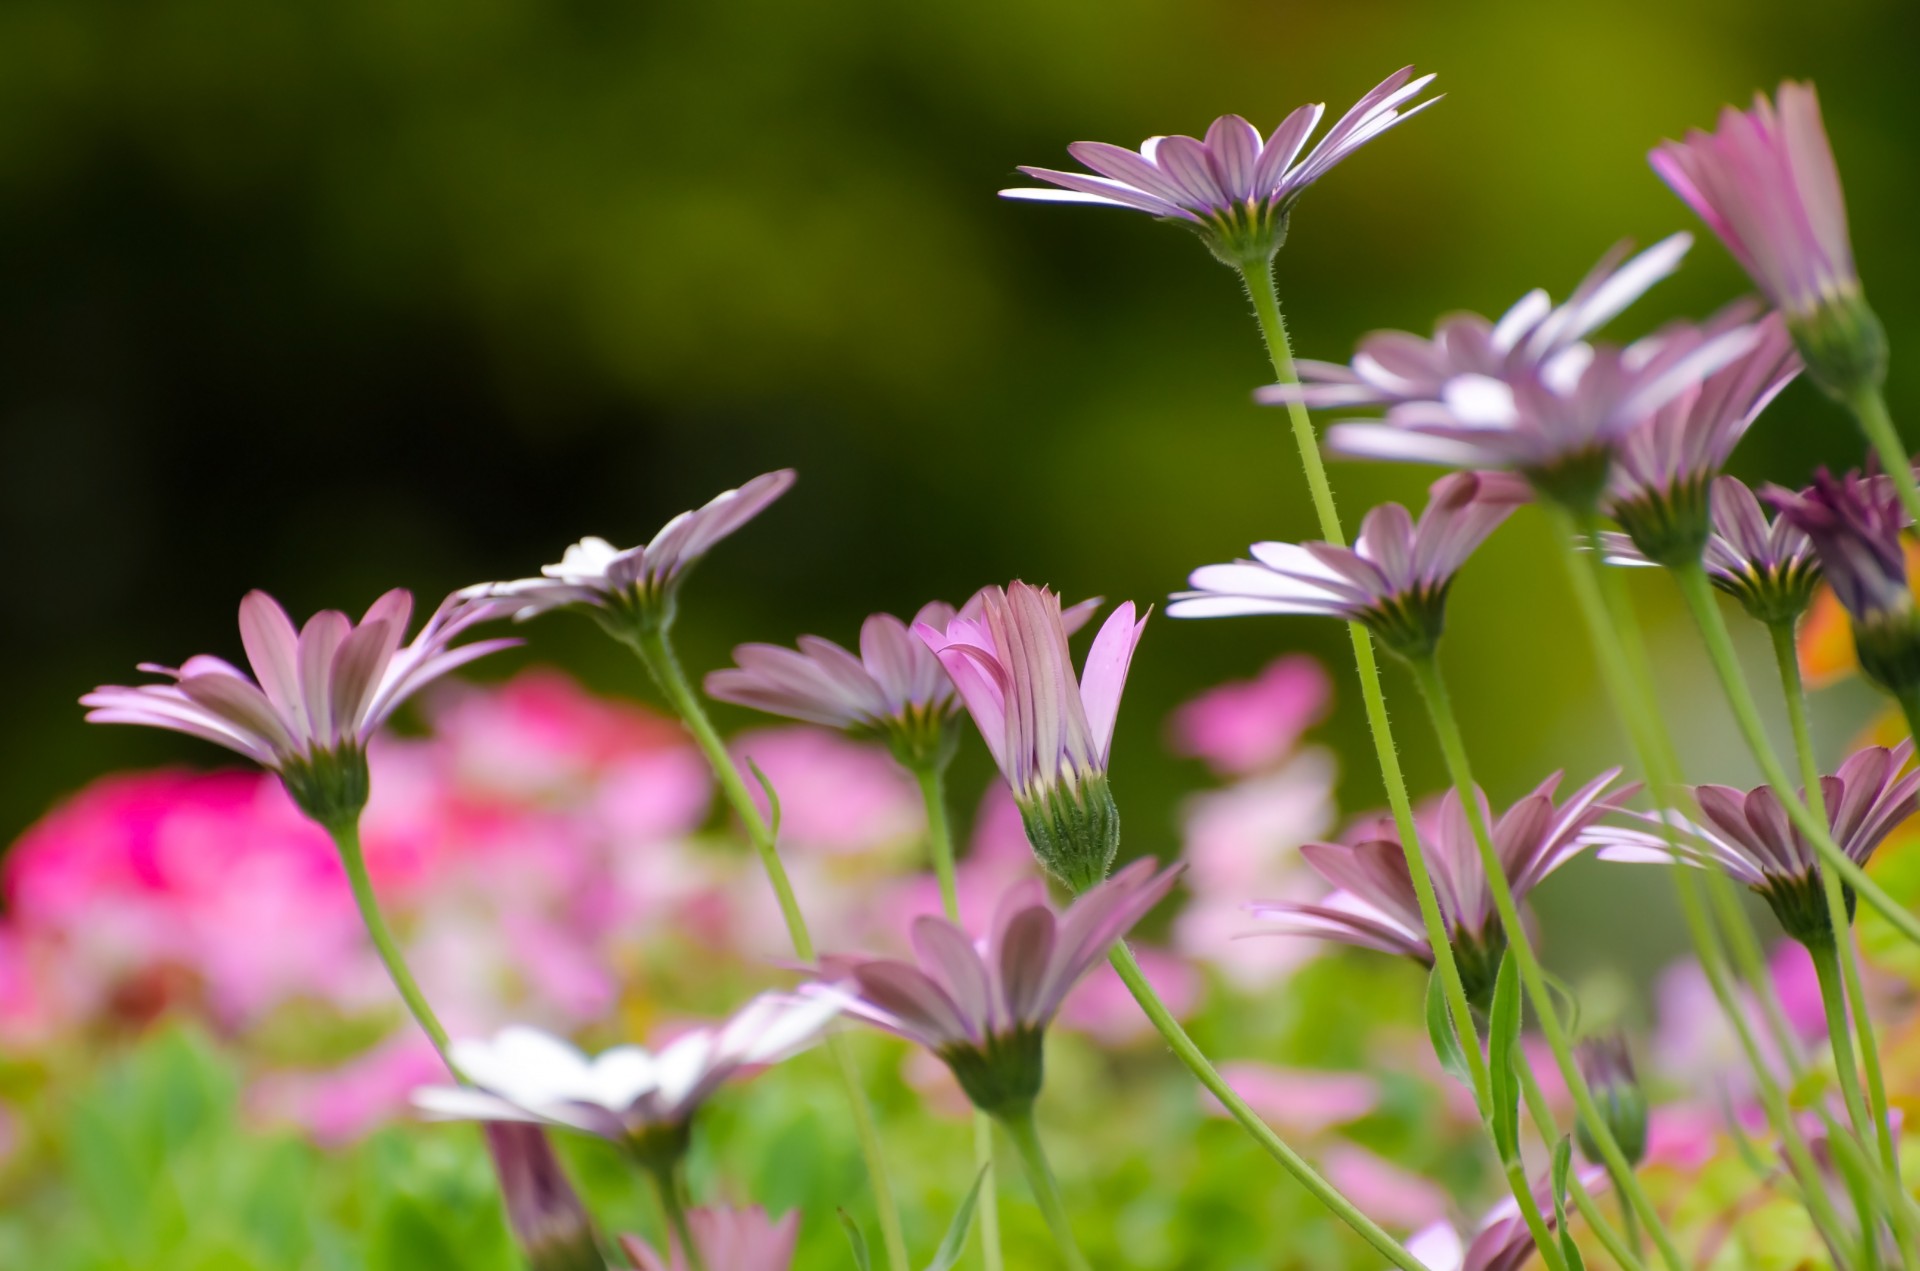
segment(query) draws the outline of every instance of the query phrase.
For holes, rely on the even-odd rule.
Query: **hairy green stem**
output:
[[[1852,1003],[1853,1018],[1867,1079],[1869,1104],[1875,1113],[1875,1129],[1883,1167],[1897,1188],[1900,1184],[1899,1160],[1888,1123],[1888,1104],[1874,1027],[1867,1007],[1858,959],[1840,885],[1831,872],[1822,870],[1822,884],[1829,918],[1838,945],[1837,958],[1847,1001]],[[1771,624],[1770,634],[1786,703],[1804,790],[1812,811],[1824,821],[1829,818],[1822,787],[1820,767],[1811,736],[1805,691],[1799,666],[1792,622]],[[1845,1010],[1836,1018],[1829,1003],[1829,1034],[1846,1028]]]
[[[1638,1251],[1639,1233],[1632,1206],[1621,1191],[1621,1213],[1628,1232],[1626,1237],[1615,1231],[1582,1181],[1578,1170],[1572,1170],[1569,1177],[1569,1188],[1575,1207],[1586,1219],[1621,1271],[1648,1271]],[[1551,1109],[1530,1065],[1523,1062],[1517,1065],[1523,1095],[1531,1118],[1544,1141],[1550,1149],[1559,1139],[1559,1131]]]
[[[1426,1271],[1422,1264],[1403,1246],[1357,1208],[1279,1137],[1225,1081],[1167,1008],[1146,979],[1125,941],[1117,943],[1109,953],[1110,963],[1173,1052],[1228,1111],[1231,1116],[1311,1194],[1402,1271]]]
[[[999,1121],[1014,1144],[1021,1159],[1037,1204],[1050,1229],[1063,1261],[1070,1271],[1091,1271],[1090,1265],[1080,1251],[1058,1188],[1040,1141],[1030,1104],[1023,1110],[1003,1116]]]
[[[452,1073],[459,1075],[449,1056],[449,1038],[410,971],[403,953],[385,920],[369,877],[357,820],[327,827],[335,844],[363,922],[394,985],[411,1013]]]
[[[938,882],[947,919],[957,927],[962,927],[957,888],[955,856],[944,784],[944,766],[936,760],[913,766],[912,770],[921,791],[928,827],[928,848]],[[991,1118],[985,1112],[974,1111],[974,1169],[980,1180],[977,1196],[976,1215],[980,1231],[983,1262],[986,1271],[1001,1271],[1003,1260],[1000,1237],[997,1188]]]
[[[1465,747],[1436,658],[1429,656],[1410,664],[1425,699],[1448,770],[1462,803],[1481,858],[1482,867],[1522,983],[1566,1085],[1585,1124],[1607,1167],[1618,1181],[1671,1271],[1685,1271],[1685,1264],[1665,1225],[1622,1153],[1579,1068],[1549,984],[1533,950],[1480,804]]]
[[[810,964],[816,956],[812,940],[778,851],[773,828],[761,814],[738,769],[681,666],[664,629],[655,626],[635,635],[631,642],[648,671],[705,756],[729,805],[744,827],[776,895],[797,957]],[[836,1067],[844,1087],[855,1132],[866,1165],[888,1262],[893,1271],[908,1271],[909,1259],[897,1204],[874,1117],[848,1042],[840,1033],[829,1032],[824,1045]]]
[[[1911,460],[1893,422],[1880,387],[1869,383],[1848,396],[1847,402],[1885,470],[1891,477],[1909,517],[1920,522],[1920,484],[1916,483]]]

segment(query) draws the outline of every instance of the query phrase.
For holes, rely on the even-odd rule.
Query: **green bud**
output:
[[[1647,1143],[1648,1108],[1625,1037],[1616,1033],[1582,1040],[1575,1048],[1575,1059],[1609,1133],[1630,1167],[1636,1166],[1644,1159]],[[1604,1158],[1584,1118],[1575,1128],[1582,1153],[1590,1162],[1601,1163]]]
[[[1850,294],[1835,298],[1807,313],[1787,318],[1788,328],[1804,360],[1809,378],[1833,397],[1847,403],[1859,392],[1878,388],[1885,380],[1888,362],[1888,345],[1882,324],[1857,289]]]
[[[1076,895],[1106,878],[1117,853],[1120,840],[1119,814],[1104,774],[1090,774],[1075,783],[1060,782],[1037,794],[1017,798],[1025,832],[1039,862]]]

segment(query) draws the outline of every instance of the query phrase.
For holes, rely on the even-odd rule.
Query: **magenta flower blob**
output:
[[[401,645],[413,603],[409,592],[393,589],[376,600],[357,625],[340,611],[322,611],[297,630],[284,609],[263,591],[249,592],[240,605],[240,631],[254,676],[217,657],[197,654],[177,668],[143,663],[140,669],[170,678],[172,683],[101,687],[81,698],[90,722],[140,724],[186,733],[228,748],[277,773],[305,813],[326,825],[357,817],[367,798],[366,743],[398,706],[427,683],[469,662],[518,642],[498,639],[454,647],[452,642],[473,625],[496,615],[496,605],[455,596],[442,603],[409,645]]]
[[[1028,878],[1005,894],[995,913],[989,939],[978,944],[942,917],[922,916],[911,931],[917,962],[835,955],[821,959],[822,981],[812,991],[841,1006],[847,1014],[927,1048],[947,1064],[976,1107],[996,1115],[1019,1114],[1037,1097],[1043,1081],[1042,1038],[1075,984],[1105,957],[1112,945],[1164,898],[1181,873],[1178,866],[1156,871],[1154,861],[1142,859],[1092,886],[1058,914],[1047,901],[1044,883]]]
[[[1253,903],[1250,912],[1272,924],[1257,934],[1309,936],[1405,956],[1431,967],[1433,958],[1404,849],[1396,839],[1382,838],[1352,844],[1310,843],[1301,849],[1309,864],[1336,890],[1318,902],[1277,901]],[[1485,1002],[1507,944],[1474,838],[1457,791],[1448,790],[1432,823],[1421,828],[1421,840],[1444,923],[1470,997]],[[1562,776],[1557,772],[1495,821],[1482,793],[1477,795],[1516,904],[1588,845],[1582,836],[1600,817],[1614,810],[1638,789],[1631,785],[1607,792],[1620,770],[1611,768],[1556,805],[1554,795]]]
[[[1771,302],[1782,311],[1816,378],[1832,392],[1882,380],[1887,353],[1881,326],[1866,304],[1853,259],[1840,180],[1813,85],[1788,81],[1780,85],[1775,102],[1758,93],[1749,112],[1724,107],[1715,133],[1691,130],[1684,142],[1667,141],[1648,155],[1656,172],[1712,229]]]
[[[1080,203],[1136,209],[1193,228],[1222,262],[1241,268],[1268,262],[1284,242],[1290,210],[1307,188],[1360,147],[1440,99],[1436,96],[1407,107],[1435,76],[1414,77],[1412,67],[1395,72],[1359,100],[1302,159],[1299,154],[1325,111],[1321,104],[1296,108],[1266,139],[1244,118],[1233,114],[1216,119],[1202,139],[1179,135],[1149,138],[1137,152],[1102,142],[1075,142],[1068,151],[1093,172],[1077,173],[1022,165],[1021,172],[1049,183],[1051,188],[1019,188],[1000,191],[1003,198]]]
[[[1417,523],[1400,504],[1385,504],[1368,511],[1352,549],[1319,542],[1298,545],[1264,541],[1251,546],[1253,560],[1201,567],[1191,575],[1192,590],[1175,594],[1167,610],[1170,617],[1195,618],[1273,614],[1309,614],[1363,621],[1391,652],[1412,660],[1431,655],[1443,630],[1445,600],[1453,578],[1471,554],[1531,494],[1525,482],[1506,473],[1453,473],[1432,485],[1430,501]]]
[[[1097,633],[1080,677],[1073,673],[1060,601],[1052,591],[1017,582],[982,592],[979,618],[955,617],[944,631],[919,623],[914,630],[942,662],[1019,804],[1030,840],[1043,864],[1077,892],[1104,878],[1118,845],[1118,814],[1107,786],[1108,755],[1131,657],[1145,627],[1130,601],[1119,606]]]

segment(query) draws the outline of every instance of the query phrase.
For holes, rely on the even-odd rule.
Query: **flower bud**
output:
[[[561,1167],[542,1128],[521,1123],[486,1123],[482,1127],[501,1187],[508,1222],[533,1271],[605,1271],[606,1263],[599,1250],[590,1217]]]
[[[1860,392],[1877,388],[1885,381],[1888,359],[1888,346],[1883,326],[1857,288],[1833,298],[1806,313],[1788,317],[1788,327],[1806,365],[1809,377],[1832,397],[1848,403]]]
[[[1575,1048],[1576,1062],[1610,1134],[1629,1166],[1637,1166],[1646,1155],[1648,1108],[1625,1037],[1617,1032],[1581,1040]],[[1599,1164],[1603,1157],[1584,1119],[1577,1126],[1578,1141],[1584,1157]]]
[[[1120,843],[1120,817],[1105,775],[1088,774],[1079,781],[1054,783],[1017,801],[1027,837],[1040,864],[1076,894],[1104,880],[1113,863]]]

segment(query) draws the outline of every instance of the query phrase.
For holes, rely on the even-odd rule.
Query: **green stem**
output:
[[[1533,950],[1483,813],[1464,744],[1436,658],[1429,656],[1410,664],[1426,702],[1449,773],[1463,806],[1480,854],[1482,867],[1525,990],[1574,1103],[1608,1169],[1617,1178],[1671,1271],[1685,1271],[1685,1264],[1672,1238],[1622,1153],[1575,1060],[1552,993]]]
[[[1408,1250],[1353,1205],[1276,1134],[1224,1080],[1161,1001],[1145,977],[1126,942],[1119,942],[1110,950],[1109,961],[1144,1012],[1179,1059],[1220,1102],[1241,1126],[1325,1207],[1332,1211],[1376,1250],[1403,1271],[1426,1271]],[[1463,1040],[1463,1049],[1470,1053],[1477,1048]]]
[[[1910,939],[1920,944],[1920,922],[1874,882],[1835,842],[1826,820],[1813,814],[1773,752],[1753,698],[1742,675],[1729,636],[1702,568],[1697,565],[1672,571],[1693,612],[1740,729],[1769,786],[1774,790],[1790,820],[1821,857],[1824,872],[1830,869]]]
[[[360,916],[393,983],[409,1010],[450,1070],[459,1076],[449,1057],[449,1039],[407,966],[404,955],[385,920],[369,877],[356,819],[328,827],[347,875]]]
[[[1877,384],[1868,384],[1848,396],[1848,404],[1880,460],[1881,465],[1892,479],[1909,516],[1920,522],[1920,485],[1916,484],[1911,459],[1894,425],[1881,390]]]
[[[1643,652],[1636,675],[1626,651],[1623,629],[1637,632],[1633,612],[1624,597],[1602,585],[1610,576],[1596,552],[1581,550],[1580,534],[1570,513],[1554,504],[1546,507],[1563,550],[1561,556],[1610,699],[1628,732],[1640,766],[1659,805],[1673,806],[1682,790],[1677,760],[1660,721]],[[1682,913],[1711,989],[1755,1077],[1768,1118],[1781,1141],[1806,1206],[1818,1226],[1838,1240],[1843,1230],[1797,1120],[1753,1037],[1744,1008],[1733,988],[1724,951],[1693,871],[1683,866],[1671,871]]]
[[[1624,1239],[1607,1220],[1581,1179],[1578,1169],[1569,1174],[1569,1188],[1575,1207],[1586,1219],[1621,1271],[1647,1271],[1639,1252],[1639,1233],[1633,1210],[1622,1192],[1622,1213],[1628,1234]],[[1531,1117],[1543,1140],[1550,1146],[1558,1141],[1559,1132],[1550,1107],[1530,1065],[1523,1062],[1517,1065],[1523,1094]]]
[[[1476,1045],[1464,1044],[1478,1033],[1417,829],[1388,713],[1371,634],[1363,623],[1354,621],[1347,624],[1364,707],[1378,765],[1400,841],[1404,847],[1424,927],[1453,1025],[1466,1055],[1477,1105],[1485,1108],[1490,1093],[1484,1059]],[[1346,541],[1310,416],[1303,404],[1288,403],[1288,415],[1323,540],[1338,546]],[[1242,273],[1278,383],[1293,384],[1298,382],[1270,262],[1260,266],[1244,266]]]
[[[963,928],[958,898],[954,847],[944,787],[944,766],[936,760],[913,766],[912,770],[921,791],[928,827],[928,848],[938,882],[947,919],[957,927]],[[974,1111],[974,1169],[980,1180],[976,1212],[980,1232],[984,1267],[989,1271],[1001,1271],[1004,1262],[1001,1247],[991,1119],[985,1112]]]
[[[1900,1185],[1899,1159],[1887,1120],[1889,1107],[1873,1024],[1866,1003],[1857,955],[1840,885],[1830,871],[1821,871],[1828,915],[1838,944],[1837,957],[1847,1000],[1853,1004],[1853,1017],[1868,1085],[1868,1101],[1875,1113],[1876,1136],[1883,1166],[1896,1188]],[[1786,702],[1805,793],[1812,811],[1823,821],[1828,821],[1820,770],[1809,726],[1805,691],[1800,672],[1792,622],[1771,624],[1770,633]],[[1829,1007],[1829,1032],[1845,1029],[1845,1010],[1837,1019]]]
[[[690,684],[662,627],[654,626],[635,634],[631,643],[654,680],[703,753],[727,801],[745,829],[775,893],[798,959],[810,963],[816,958],[812,940],[778,851],[774,832],[752,798],[738,768]],[[847,1096],[851,1118],[868,1173],[889,1265],[895,1271],[907,1271],[909,1260],[899,1213],[873,1113],[864,1091],[850,1047],[842,1034],[829,1032],[824,1045],[838,1071]]]
[[[1062,1258],[1070,1271],[1091,1271],[1090,1265],[1079,1249],[1055,1180],[1041,1144],[1030,1105],[1025,1110],[1003,1116],[999,1121],[1019,1153],[1037,1203],[1049,1227]]]
[[[1853,1130],[1862,1143],[1873,1141],[1871,1117],[1861,1093],[1859,1073],[1851,1042],[1847,1000],[1844,992],[1835,945],[1830,941],[1809,949],[1829,1024],[1829,1033],[1837,1079]]]
[[[654,1184],[654,1188],[672,1238],[679,1245],[687,1271],[707,1271],[703,1252],[695,1242],[680,1193],[677,1179],[672,1167],[652,1166],[648,1170]]]

